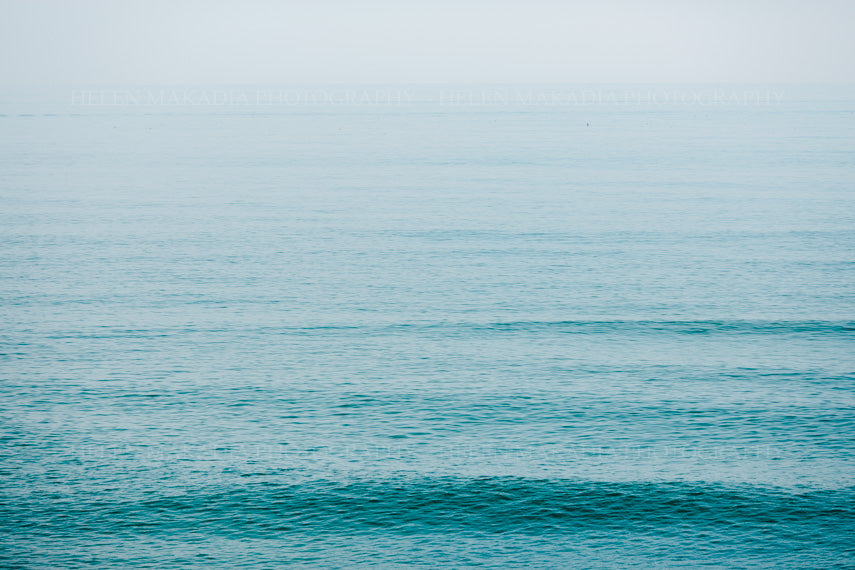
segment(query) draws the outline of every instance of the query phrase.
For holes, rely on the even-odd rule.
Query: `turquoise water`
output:
[[[855,105],[850,95],[803,96],[783,88],[779,102],[538,104],[431,101],[377,104],[213,105],[107,105],[19,98],[0,109],[0,296],[2,484],[0,564],[27,567],[301,566],[312,567],[847,567],[855,564],[855,393],[855,137]]]

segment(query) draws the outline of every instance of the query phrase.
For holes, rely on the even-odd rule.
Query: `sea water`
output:
[[[53,99],[10,95],[0,109],[0,351],[2,427],[1,564],[28,567],[680,567],[843,567],[855,564],[855,393],[855,99],[850,92],[779,87],[760,89],[494,89],[229,91],[72,92]]]

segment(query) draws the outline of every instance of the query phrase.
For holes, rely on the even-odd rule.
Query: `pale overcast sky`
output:
[[[182,1],[9,0],[0,2],[0,81],[8,87],[46,85],[217,84],[550,82],[554,83],[619,82],[855,82],[855,2],[847,0],[772,0],[547,2],[409,1],[368,2]]]

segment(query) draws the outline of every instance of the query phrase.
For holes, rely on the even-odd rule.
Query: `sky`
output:
[[[855,2],[847,0],[792,1],[788,0],[682,0],[563,2],[536,0],[527,2],[458,0],[346,2],[327,0],[304,2],[189,0],[182,1],[0,0],[0,86],[7,88],[24,86],[290,84],[452,83],[807,82],[842,83],[855,82]]]

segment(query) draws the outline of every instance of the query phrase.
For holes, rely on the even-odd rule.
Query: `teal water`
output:
[[[416,103],[237,106],[49,104],[22,97],[0,108],[0,299],[1,565],[12,567],[616,567],[852,567],[855,529],[855,303],[855,104],[848,94],[803,95],[782,88],[780,102],[725,101],[720,104],[482,104]]]

